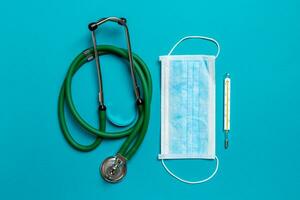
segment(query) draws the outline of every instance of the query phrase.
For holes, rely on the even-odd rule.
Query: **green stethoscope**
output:
[[[81,53],[73,60],[67,73],[60,91],[58,105],[58,113],[60,126],[63,134],[68,143],[74,148],[80,151],[87,152],[92,150],[99,146],[103,139],[114,139],[127,137],[115,156],[111,156],[104,160],[100,168],[100,172],[104,180],[113,183],[117,182],[123,178],[127,171],[126,162],[131,159],[141,144],[143,140],[147,130],[149,122],[151,97],[152,95],[152,82],[149,70],[146,65],[140,57],[132,52],[129,33],[125,18],[107,17],[108,18],[103,18],[96,22],[89,24],[89,30],[91,31],[93,43],[93,47],[86,50]],[[133,83],[138,111],[138,117],[135,123],[131,126],[128,129],[116,132],[109,132],[105,131],[106,127],[106,108],[104,102],[103,93],[102,80],[99,56],[108,54],[113,54],[121,58],[128,59],[130,66],[130,71]],[[95,128],[85,121],[80,115],[76,109],[72,99],[71,88],[72,79],[77,70],[85,64],[94,59],[96,61],[99,89],[99,107],[98,111],[99,117],[99,128]],[[128,50],[110,45],[97,45],[96,40],[95,32],[98,27],[108,21],[115,22],[124,27],[126,36]],[[65,102],[73,117],[78,124],[85,130],[96,137],[93,143],[88,145],[77,143],[71,135],[67,127],[64,110],[64,104]],[[142,88],[143,99],[142,100],[137,82],[136,75],[138,75]]]

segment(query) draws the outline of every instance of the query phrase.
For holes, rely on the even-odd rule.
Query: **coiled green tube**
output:
[[[150,115],[150,108],[152,93],[152,82],[149,70],[140,57],[133,53],[134,72],[138,77],[141,83],[143,98],[143,103],[137,103],[138,109],[138,119],[133,126],[125,130],[117,132],[105,132],[106,122],[106,114],[105,109],[99,109],[99,128],[95,128],[86,122],[77,111],[72,99],[71,88],[72,78],[79,68],[83,66],[88,60],[88,58],[93,57],[94,53],[93,48],[90,48],[77,56],[72,63],[67,73],[60,91],[58,103],[58,115],[60,127],[65,138],[69,144],[77,150],[86,152],[94,149],[100,145],[102,139],[116,139],[124,137],[127,137],[117,154],[119,154],[128,160],[133,156],[141,144],[147,131]],[[67,107],[70,111],[74,120],[87,132],[95,136],[95,141],[91,144],[87,145],[83,145],[75,141],[68,130],[65,117],[64,108],[65,102]],[[107,45],[100,45],[96,47],[99,55],[112,54],[124,59],[128,59],[128,55],[127,50],[113,46]]]

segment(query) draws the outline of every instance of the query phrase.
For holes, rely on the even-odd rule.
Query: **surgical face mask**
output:
[[[215,60],[219,54],[220,48],[218,42],[211,38],[200,36],[187,36],[176,43],[167,56],[160,56],[161,66],[161,153],[159,156],[165,169],[173,176],[179,180],[188,183],[201,183],[207,181],[215,175],[218,169],[218,159],[215,154]],[[168,168],[164,163],[164,159],[216,159],[216,167],[213,173],[206,179],[198,181],[188,181],[178,177],[172,172]],[[216,55],[171,55],[174,49],[183,41],[190,38],[204,39],[217,44],[218,50]]]

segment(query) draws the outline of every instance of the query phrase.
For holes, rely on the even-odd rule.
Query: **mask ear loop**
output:
[[[203,36],[187,36],[185,37],[184,37],[177,42],[172,48],[168,54],[168,56],[170,56],[176,47],[182,42],[188,39],[200,39],[210,41],[214,43],[217,47],[217,52],[215,56],[216,59],[219,55],[220,51],[220,46],[218,42],[216,42],[218,41],[214,39],[209,37]]]
[[[174,174],[166,165],[164,162],[164,159],[161,160],[162,164],[168,173],[175,178],[182,182],[189,184],[198,184],[206,182],[213,178],[217,172],[219,167],[219,160],[217,156],[215,156],[216,164],[215,170],[213,172],[209,177],[202,180],[196,181],[189,181],[185,179],[183,179]]]
[[[175,178],[182,182],[189,184],[198,184],[206,182],[213,178],[217,172],[219,167],[219,160],[217,156],[215,156],[216,164],[215,170],[213,172],[210,176],[202,180],[196,181],[189,181],[181,178],[174,174],[166,165],[164,161],[164,159],[161,159],[162,164],[168,173]],[[210,41],[214,43],[217,47],[217,52],[215,56],[216,59],[219,55],[220,51],[220,46],[218,42],[214,39],[209,37],[203,36],[186,36],[179,40],[172,48],[168,54],[168,56],[170,56],[176,47],[182,42],[188,39],[200,39]]]

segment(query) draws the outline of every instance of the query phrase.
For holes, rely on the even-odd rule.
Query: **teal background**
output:
[[[184,1],[110,1],[96,0],[88,1],[29,0],[25,1],[2,1],[0,8],[0,56],[1,60],[0,83],[1,96],[0,101],[0,199],[133,199],[300,199],[300,163],[299,159],[300,145],[299,117],[300,87],[299,81],[300,63],[299,55],[300,47],[300,2],[295,0],[277,1],[278,0],[212,1],[188,0]],[[128,164],[128,174],[121,183],[113,185],[105,183],[100,177],[98,171],[99,165],[107,156],[114,155],[122,141],[106,141],[95,151],[88,153],[77,152],[66,143],[59,129],[57,115],[57,103],[58,93],[65,74],[73,58],[84,49],[91,46],[91,38],[86,24],[99,18],[113,15],[127,17],[132,41],[133,51],[139,54],[149,66],[153,80],[153,95],[151,119],[147,135],[139,151]],[[222,50],[216,65],[216,81],[217,89],[216,116],[217,154],[220,159],[220,168],[218,173],[210,182],[200,185],[188,185],[177,181],[167,174],[157,159],[160,149],[160,67],[158,56],[165,55],[180,38],[187,35],[204,35],[214,37],[220,42]],[[130,79],[126,63],[106,56],[103,62],[103,68],[105,99],[109,104],[111,115],[126,119],[133,117],[135,113]],[[73,85],[75,102],[83,116],[91,123],[96,125],[97,93],[95,63],[89,63],[75,76]],[[195,160],[166,162],[180,176],[194,180],[205,177],[214,166],[213,162]],[[223,79],[226,72],[230,72],[232,79],[231,124],[230,147],[226,152],[223,147]],[[97,33],[98,42],[124,46],[123,30],[110,23]],[[214,45],[196,40],[187,42],[177,49],[175,53],[215,53]],[[76,138],[84,143],[90,142],[93,138],[86,135],[69,119],[70,127]]]

